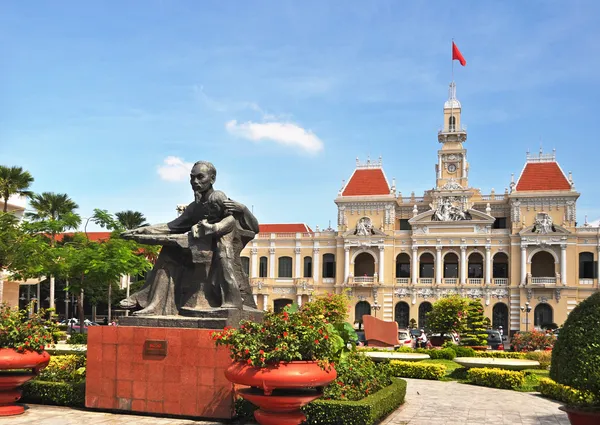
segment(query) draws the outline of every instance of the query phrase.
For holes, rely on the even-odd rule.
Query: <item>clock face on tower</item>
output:
[[[456,172],[457,166],[456,168],[456,164],[452,163],[448,165],[448,170],[451,174],[452,173]]]

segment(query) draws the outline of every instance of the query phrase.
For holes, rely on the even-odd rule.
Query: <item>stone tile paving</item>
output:
[[[491,424],[514,425],[568,425],[569,421],[566,414],[558,409],[560,403],[543,398],[533,393],[525,393],[508,390],[502,390],[450,382],[430,381],[424,380],[406,379],[408,383],[406,401],[404,405],[385,419],[381,425],[423,425],[427,424],[478,425]]]
[[[223,425],[223,422],[203,421],[199,421],[184,419],[170,418],[122,414],[116,414],[87,410],[63,407],[36,405],[31,404],[24,414],[16,416],[4,417],[0,418],[1,425],[23,425],[27,424],[44,425],[158,425]]]

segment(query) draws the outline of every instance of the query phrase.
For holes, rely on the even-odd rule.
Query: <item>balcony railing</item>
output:
[[[593,285],[594,281],[594,279],[586,278],[580,278],[579,280],[579,284],[582,285]]]
[[[410,282],[410,278],[396,278],[396,284],[402,285],[405,284],[409,284]]]
[[[433,284],[434,280],[433,278],[419,278],[419,283],[422,284],[426,284],[430,285]]]
[[[480,285],[483,283],[483,279],[481,278],[468,278],[467,281],[468,284],[471,285]]]
[[[444,278],[442,283],[455,285],[458,283],[458,278]]]
[[[353,277],[349,279],[355,283],[374,283],[374,277],[372,276],[356,276],[358,277]]]
[[[531,281],[530,283],[534,285],[551,285],[556,284],[557,279],[555,278],[557,277],[531,277]]]
[[[494,278],[493,281],[494,285],[499,286],[508,286],[508,278]]]

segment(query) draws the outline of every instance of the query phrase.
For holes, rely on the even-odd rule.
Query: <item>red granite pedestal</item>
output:
[[[86,382],[86,407],[92,408],[221,419],[231,419],[233,411],[233,385],[224,377],[224,371],[231,363],[228,349],[216,346],[210,337],[211,330],[204,329],[160,328],[125,326],[97,326],[88,328],[88,340]],[[166,356],[155,352],[148,355],[148,341],[157,341],[159,348],[166,344]]]

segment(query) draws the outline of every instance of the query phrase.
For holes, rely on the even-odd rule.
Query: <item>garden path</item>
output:
[[[406,379],[408,384],[405,404],[386,418],[380,425],[398,425],[402,424],[415,425],[445,424],[462,425],[508,424],[569,425],[567,415],[558,409],[560,403],[546,399],[535,393],[527,393],[483,387],[452,382]]]

